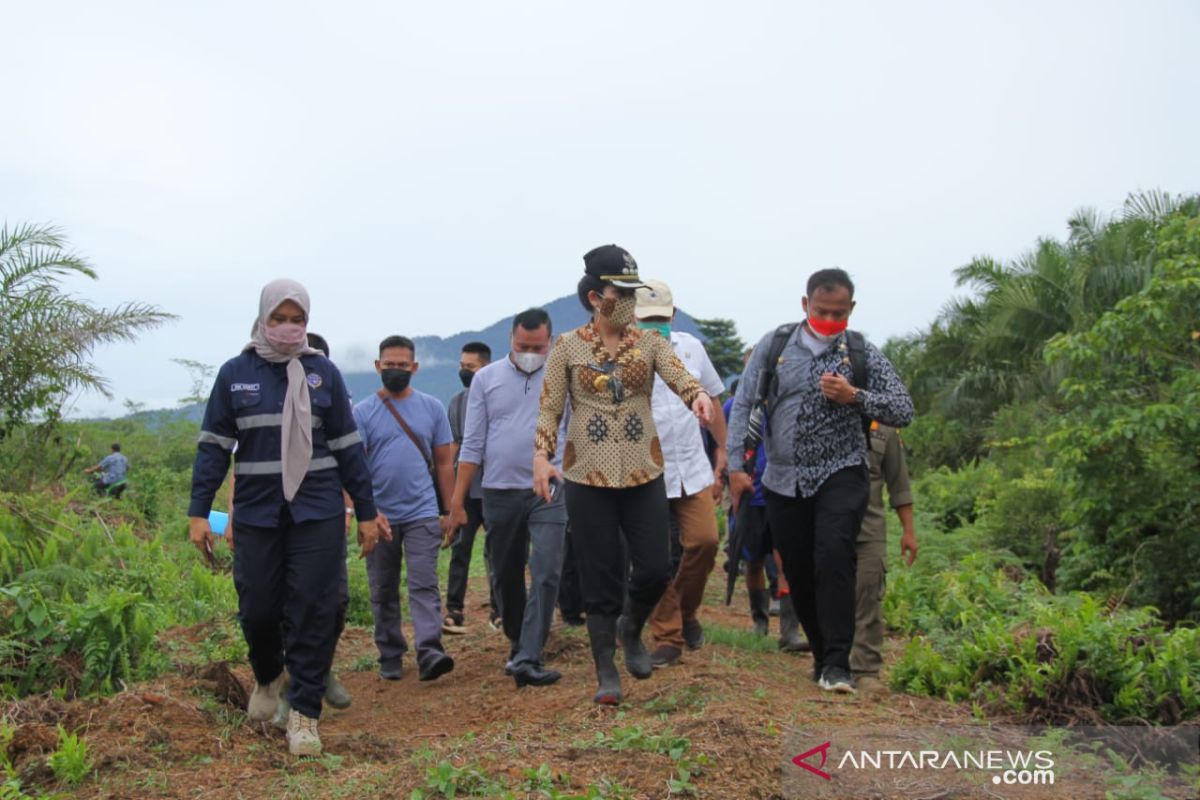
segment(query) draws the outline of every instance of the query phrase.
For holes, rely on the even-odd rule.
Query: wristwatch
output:
[[[862,406],[864,399],[863,394],[863,390],[855,387],[853,395],[853,404],[858,406]]]

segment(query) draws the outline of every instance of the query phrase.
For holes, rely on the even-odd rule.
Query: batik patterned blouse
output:
[[[555,342],[547,362],[534,444],[535,452],[556,453],[559,425],[568,395],[571,401],[571,414],[562,461],[564,476],[572,482],[598,487],[621,488],[646,484],[663,473],[663,456],[653,419],[651,400],[655,372],[689,407],[703,389],[675,355],[669,342],[658,334],[629,326],[620,343],[615,359],[611,356],[592,322],[563,335]]]

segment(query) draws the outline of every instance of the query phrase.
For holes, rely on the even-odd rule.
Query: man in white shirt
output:
[[[722,414],[714,415],[709,429],[717,444],[715,464],[710,463],[704,447],[700,424],[693,413],[657,377],[652,399],[653,417],[663,452],[665,484],[671,512],[673,554],[678,554],[678,570],[648,621],[656,647],[650,660],[655,668],[676,664],[685,648],[695,650],[703,644],[703,630],[696,616],[718,549],[718,533],[715,514],[715,495],[719,495],[725,459],[726,424]],[[664,282],[650,280],[637,293],[636,315],[640,327],[656,331],[670,340],[675,353],[710,396],[718,398],[724,390],[724,384],[700,341],[691,334],[670,330],[675,313],[671,291]]]

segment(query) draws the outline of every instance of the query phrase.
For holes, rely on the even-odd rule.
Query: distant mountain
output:
[[[414,388],[436,397],[445,403],[462,388],[458,375],[458,362],[462,346],[469,341],[482,341],[492,348],[494,360],[503,357],[509,350],[512,317],[506,317],[479,331],[467,331],[444,338],[435,336],[413,337],[416,348],[416,359],[421,365],[413,381]],[[550,314],[555,335],[583,325],[589,317],[574,294],[542,306]],[[348,386],[355,400],[361,399],[378,390],[380,383],[378,375],[373,372],[343,373]],[[680,309],[676,315],[673,328],[695,335],[703,340],[693,318]]]

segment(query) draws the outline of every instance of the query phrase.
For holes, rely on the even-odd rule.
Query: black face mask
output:
[[[471,384],[475,373],[468,369],[464,368],[459,371],[460,382],[461,381],[464,388],[468,388]]]
[[[393,369],[382,369],[381,374],[382,385],[390,392],[397,394],[403,392],[408,388],[412,375],[411,370]]]

